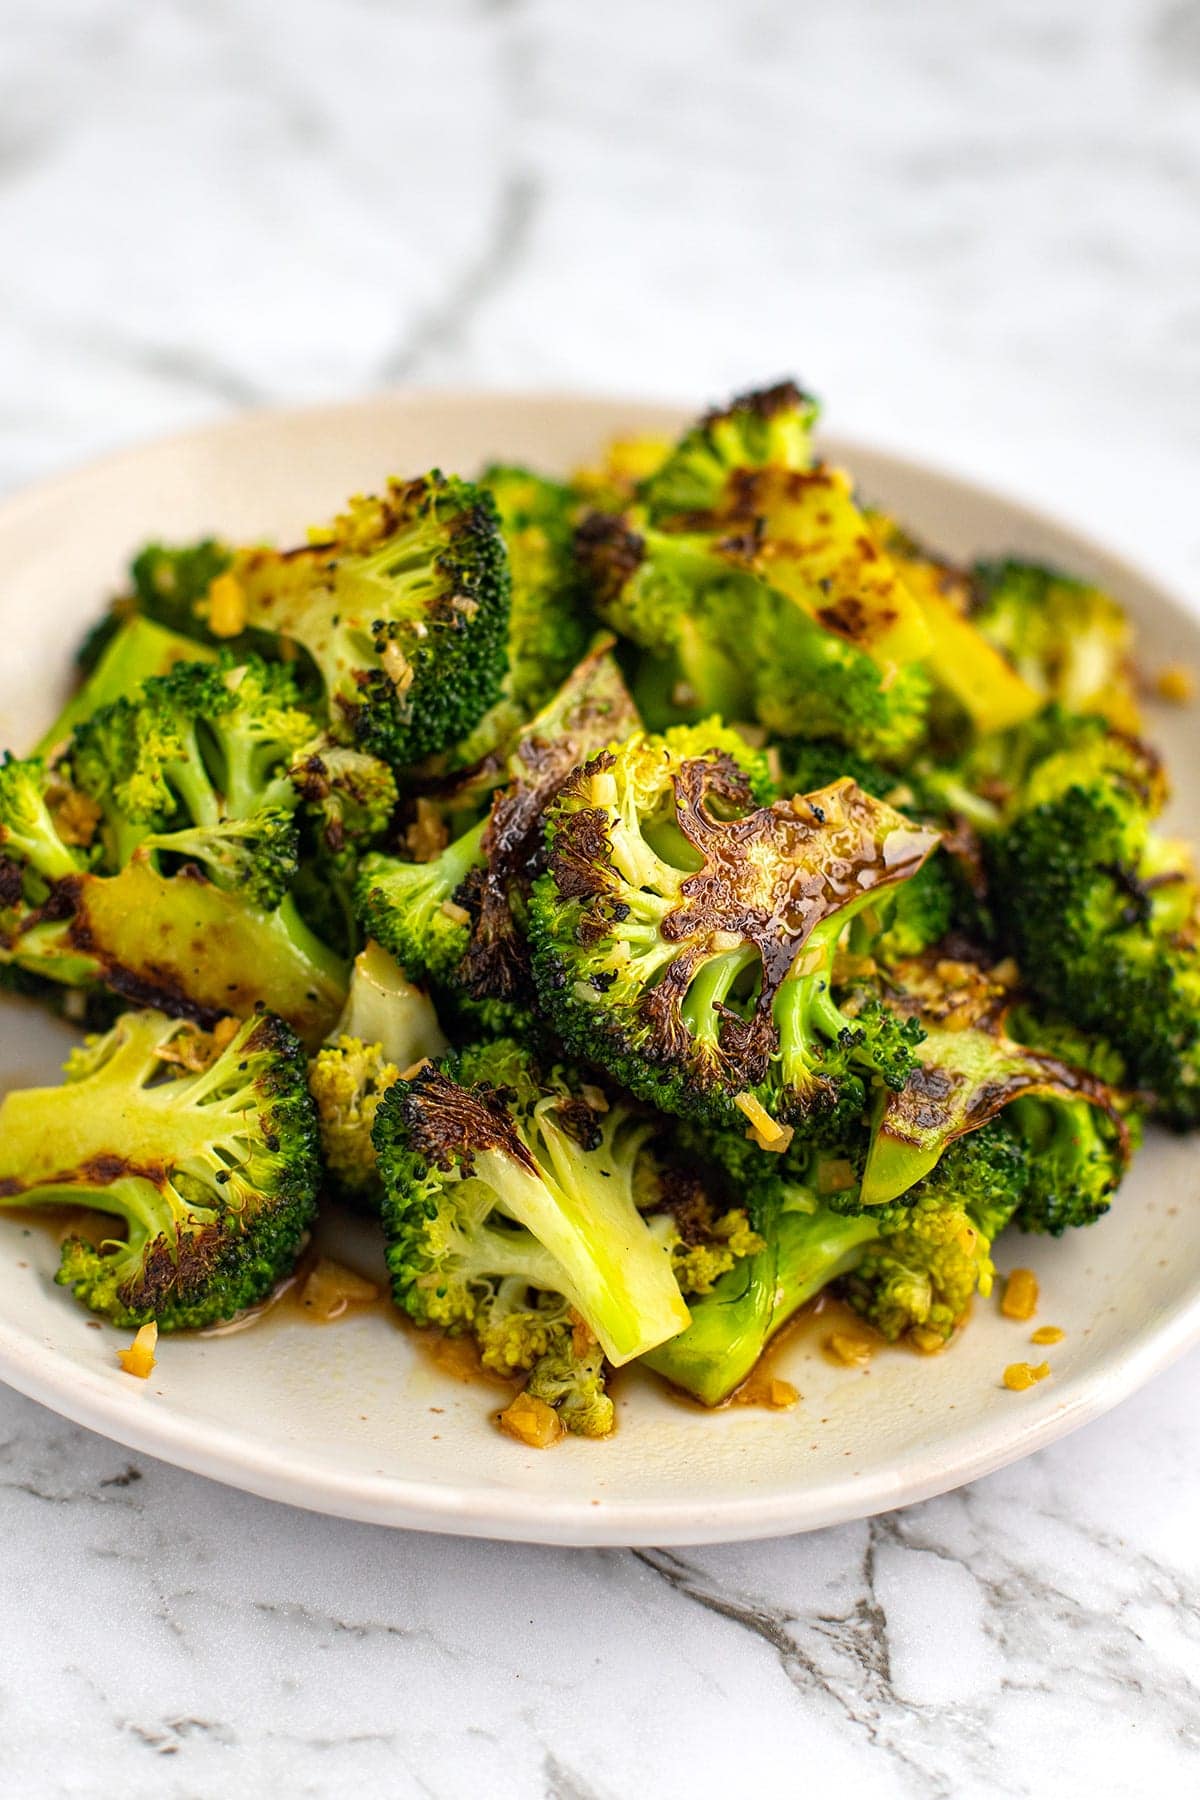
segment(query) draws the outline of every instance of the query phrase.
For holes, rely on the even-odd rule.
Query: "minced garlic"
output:
[[[1007,1318],[1019,1321],[1027,1321],[1033,1317],[1037,1308],[1039,1293],[1037,1278],[1030,1269],[1018,1268],[1008,1276],[1001,1305],[1001,1312]]]
[[[156,1322],[152,1321],[139,1328],[130,1346],[117,1352],[118,1360],[124,1371],[141,1379],[147,1379],[154,1368],[156,1361],[154,1353],[157,1344],[158,1328]]]
[[[563,1427],[555,1410],[546,1401],[522,1392],[498,1415],[497,1422],[502,1430],[520,1442],[535,1448],[545,1448],[556,1442],[563,1434]]]
[[[825,1349],[837,1362],[847,1367],[863,1366],[871,1360],[875,1348],[868,1339],[859,1337],[849,1332],[834,1331],[826,1341]]]
[[[1025,1362],[1018,1362],[1005,1367],[1003,1378],[1004,1387],[1012,1391],[1025,1391],[1050,1376],[1050,1365],[1045,1362],[1035,1366]]]
[[[215,577],[209,586],[207,596],[207,620],[209,628],[216,637],[225,638],[237,637],[245,629],[247,620],[247,600],[242,586],[232,573],[226,572]]]
[[[734,1104],[743,1112],[750,1124],[750,1135],[760,1148],[780,1155],[789,1147],[793,1136],[793,1127],[781,1124],[772,1118],[755,1096],[747,1092],[734,1096]]]
[[[1057,1344],[1065,1338],[1066,1334],[1063,1329],[1052,1325],[1048,1325],[1039,1328],[1032,1333],[1030,1341],[1035,1345],[1046,1346]]]

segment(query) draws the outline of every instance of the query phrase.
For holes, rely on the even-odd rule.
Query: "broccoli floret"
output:
[[[865,1001],[853,1021],[836,1006],[831,990],[838,940],[855,913],[885,904],[889,889],[915,872],[937,839],[847,782],[794,801],[755,805],[767,788],[765,768],[737,735],[712,724],[676,729],[662,737],[636,736],[590,762],[565,784],[547,814],[549,867],[533,886],[528,927],[541,1006],[573,1052],[613,1071],[626,1087],[665,1110],[711,1122],[770,1130],[773,1117],[797,1124],[832,1101],[839,1076],[857,1068],[902,1086],[919,1031]],[[857,1076],[851,1084],[854,1113],[862,1110],[864,1088]]]
[[[926,1033],[916,1052],[918,1063],[901,1092],[888,1092],[876,1117],[859,1199],[867,1207],[895,1202],[933,1169],[949,1145],[1022,1099],[1035,1096],[1041,1108],[1053,1115],[1063,1106],[1095,1108],[1110,1122],[1114,1135],[1113,1167],[1119,1171],[1129,1157],[1129,1131],[1115,1096],[1102,1080],[1050,1053],[1015,1041],[1007,1031],[1008,994],[971,965],[952,963],[935,955],[924,962],[896,966],[890,973],[894,982],[893,1003],[918,1015]]]
[[[637,1161],[656,1127],[618,1098],[597,1097],[560,1067],[542,1072],[514,1041],[500,1040],[429,1068],[392,1088],[378,1111],[374,1138],[386,1194],[383,1215],[395,1301],[416,1322],[470,1331],[505,1278],[517,1278],[527,1288],[560,1296],[585,1320],[611,1362],[622,1364],[682,1330],[689,1318],[665,1252],[636,1208]]]
[[[690,428],[641,485],[640,496],[655,523],[712,510],[718,503],[729,477],[737,471],[771,466],[789,470],[808,470],[812,461],[811,435],[818,416],[819,404],[792,380],[783,380],[773,386],[739,395],[725,406],[712,409]]]
[[[975,1292],[990,1293],[993,1272],[989,1249],[1023,1197],[1028,1166],[1026,1147],[1004,1122],[993,1121],[952,1146],[936,1169],[915,1189],[905,1205],[850,1212],[836,1211],[823,1197],[826,1170],[835,1160],[851,1168],[859,1159],[855,1144],[839,1159],[814,1152],[782,1159],[782,1173],[757,1176],[751,1210],[759,1231],[761,1248],[716,1282],[710,1294],[689,1300],[691,1323],[687,1330],[643,1359],[645,1364],[707,1405],[719,1405],[747,1379],[770,1339],[814,1296],[835,1284],[870,1323],[893,1340],[914,1328],[948,1337]]]
[[[290,1268],[314,1212],[317,1181],[316,1131],[300,1046],[282,1021],[266,1013],[242,1024],[215,1055],[193,1026],[151,1011],[124,1015],[106,1036],[73,1053],[62,1087],[10,1092],[0,1109],[0,1205],[78,1205],[112,1214],[124,1222],[126,1238],[92,1245],[73,1237],[64,1244],[58,1278],[90,1309],[123,1326],[156,1320],[161,1330],[189,1328],[220,1321],[261,1300]]]
[[[414,979],[429,978],[452,990],[455,1001],[495,1008],[528,1007],[532,999],[522,928],[527,887],[541,860],[541,821],[545,803],[569,772],[595,749],[636,726],[637,717],[606,638],[597,643],[547,705],[516,736],[494,768],[495,788],[483,790],[483,802],[491,809],[426,862],[406,862],[382,854],[365,858],[358,885],[360,917],[367,932],[386,946]],[[459,801],[453,789],[444,799],[445,810],[452,813]],[[504,1029],[517,1030],[516,1014],[504,1015]]]
[[[136,612],[120,623],[86,677],[37,744],[33,753],[43,757],[62,747],[73,731],[86,719],[117,700],[134,694],[146,679],[167,674],[179,663],[212,659],[216,653],[199,640],[175,633]]]
[[[509,619],[509,572],[495,507],[489,495],[468,483],[434,473],[408,481],[392,480],[381,497],[356,497],[328,529],[316,530],[308,546],[285,554],[260,548],[239,551],[230,566],[250,625],[299,644],[310,656],[324,683],[329,728],[339,740],[355,744],[394,765],[415,763],[465,736],[500,695]]]
[[[571,1434],[600,1439],[610,1434],[615,1427],[615,1408],[606,1390],[603,1352],[591,1333],[563,1325],[549,1349],[534,1364],[524,1391],[552,1406],[566,1431]]]
[[[705,532],[672,533],[635,527],[627,520],[594,513],[580,524],[575,548],[593,603],[607,622],[646,651],[650,660],[639,676],[638,696],[658,694],[659,713],[690,721],[716,710],[728,718],[755,718],[776,736],[834,737],[870,755],[897,757],[910,749],[923,730],[930,682],[919,662],[928,634],[883,558],[875,558],[865,571],[855,565],[858,520],[841,519],[842,550],[789,541],[771,544],[752,523],[734,519]],[[853,511],[849,492],[830,477],[829,495]],[[827,479],[816,471],[805,482]]]
[[[147,544],[134,558],[130,566],[132,601],[137,610],[171,630],[190,636],[222,641],[238,634],[226,632],[211,633],[205,619],[211,584],[228,570],[234,554],[229,546],[211,537],[186,546],[166,546],[160,543]]]
[[[334,1042],[322,1048],[308,1065],[309,1091],[315,1105],[323,1166],[330,1186],[341,1195],[354,1200],[378,1202],[380,1188],[372,1133],[381,1100],[401,1075],[398,1066],[386,1058],[380,1045],[364,1043],[361,1038],[340,1034]]]
[[[294,877],[298,859],[296,827],[290,816],[297,798],[284,772],[298,746],[312,737],[313,719],[301,706],[289,671],[257,660],[237,666],[224,659],[216,664],[190,663],[146,682],[133,697],[123,698],[82,722],[70,746],[69,761],[76,785],[102,808],[109,867],[120,867],[140,845],[163,855],[202,865],[212,881],[268,910],[279,903]]]
[[[100,854],[101,805],[35,761],[10,761],[0,766],[0,959],[37,977],[77,989],[104,985],[134,1002],[153,1003],[208,1024],[229,1013],[244,1015],[268,1000],[311,1045],[319,1042],[336,1017],[346,992],[342,963],[304,926],[290,894],[273,910],[263,910],[241,893],[203,879],[193,863],[169,875],[158,869],[144,843],[112,874],[113,858]]]
[[[449,1046],[428,996],[408,982],[390,956],[378,944],[371,944],[355,960],[347,1000],[337,1027],[309,1064],[309,1089],[316,1107],[322,1157],[327,1183],[341,1198],[378,1209],[382,1196],[372,1135],[379,1104],[388,1088],[420,1062],[444,1056]]]
[[[508,553],[511,576],[511,610],[508,637],[508,668],[504,680],[504,695],[525,718],[547,704],[586,652],[590,628],[582,605],[572,547],[576,499],[569,488],[518,466],[493,464],[479,478],[495,501]]]
[[[1186,849],[1160,837],[1152,824],[1162,798],[1162,776],[1153,755],[1128,737],[1105,732],[1099,721],[1084,721],[1062,748],[1032,759],[991,835],[985,837],[991,897],[1000,927],[1037,996],[1084,1030],[1104,1035],[1125,1059],[1131,1083],[1153,1095],[1158,1118],[1181,1130],[1200,1124],[1200,943],[1197,936],[1197,884]]]
[[[364,853],[382,839],[388,828],[399,801],[395,774],[387,763],[368,753],[322,738],[306,744],[289,768],[289,777],[312,821],[320,849],[337,864]]]
[[[1099,713],[1118,729],[1135,733],[1140,725],[1132,675],[1132,628],[1123,610],[1112,597],[1092,585],[1035,564],[1010,560],[977,564],[974,574],[979,600],[973,621],[986,638],[1008,657],[1024,681],[1043,703],[1053,700],[1075,714]]]

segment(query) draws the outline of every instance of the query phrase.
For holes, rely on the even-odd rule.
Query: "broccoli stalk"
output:
[[[34,748],[34,756],[47,756],[61,747],[81,723],[112,702],[133,695],[148,678],[167,674],[176,664],[211,659],[216,653],[199,640],[172,631],[140,613],[133,613],[117,627],[95,664]]]
[[[153,1011],[124,1015],[109,1033],[72,1054],[63,1087],[10,1092],[0,1109],[0,1205],[80,1205],[112,1214],[125,1224],[126,1237],[92,1246],[75,1237],[65,1243],[58,1277],[87,1307],[120,1325],[156,1320],[161,1330],[187,1329],[225,1319],[262,1299],[290,1267],[314,1211],[317,1180],[316,1135],[299,1044],[281,1020],[265,1014],[246,1022],[211,1059],[195,1027]]]
[[[599,1111],[561,1069],[542,1074],[515,1042],[501,1040],[429,1069],[390,1090],[378,1112],[374,1136],[386,1196],[383,1212],[395,1301],[417,1322],[471,1330],[502,1279],[515,1277],[530,1288],[560,1296],[584,1319],[612,1363],[624,1363],[684,1329],[689,1319],[668,1258],[637,1209],[634,1184],[639,1158],[654,1127],[617,1099]]]

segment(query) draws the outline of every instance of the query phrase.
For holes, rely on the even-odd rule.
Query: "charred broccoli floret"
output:
[[[622,1364],[682,1330],[689,1319],[665,1250],[642,1218],[636,1203],[637,1164],[656,1126],[620,1099],[598,1094],[560,1067],[544,1071],[512,1040],[499,1040],[422,1071],[391,1089],[378,1112],[374,1136],[386,1195],[383,1214],[395,1301],[413,1320],[455,1331],[473,1330],[481,1318],[491,1346],[496,1323],[489,1310],[503,1282],[517,1282],[532,1296],[515,1310],[540,1312],[539,1295],[559,1296],[586,1322],[612,1363]],[[512,1366],[529,1366],[536,1358],[524,1347]],[[528,1333],[523,1321],[517,1334],[525,1347]]]
[[[110,1213],[123,1222],[126,1236],[93,1245],[75,1237],[65,1243],[57,1279],[90,1309],[123,1326],[155,1320],[161,1330],[187,1329],[225,1319],[263,1299],[290,1268],[313,1213],[317,1183],[316,1131],[299,1044],[283,1022],[266,1013],[244,1023],[219,1048],[186,1023],[151,1011],[124,1015],[110,1033],[72,1053],[62,1087],[10,1092],[0,1109],[0,1205],[76,1205]]]
[[[522,927],[528,883],[541,861],[541,820],[546,802],[574,767],[603,744],[637,726],[637,718],[606,638],[593,648],[550,701],[514,738],[494,770],[495,787],[482,798],[487,812],[423,863],[377,854],[364,860],[358,886],[358,902],[364,929],[388,948],[413,979],[430,979],[455,990],[457,1000],[487,1006],[526,1006],[531,998]],[[453,790],[443,800],[447,812],[457,804]]]
[[[294,795],[284,770],[286,747],[276,734],[294,713],[274,698],[256,692],[256,672],[188,664],[142,690],[152,698],[118,702],[84,723],[65,763],[48,772],[41,763],[8,761],[0,775],[0,959],[42,978],[71,987],[107,986],[126,997],[211,1023],[227,1013],[247,1014],[267,1001],[310,1043],[323,1038],[344,999],[344,971],[338,958],[305,926],[286,887],[295,871]]]
[[[818,403],[789,378],[774,385],[737,396],[725,406],[712,409],[686,431],[675,446],[641,484],[640,496],[655,523],[710,511],[718,505],[729,477],[739,470],[754,470],[769,466],[789,470],[806,470],[812,463],[811,435],[819,413]]]
[[[934,956],[892,968],[892,1004],[919,1017],[925,1034],[916,1051],[917,1063],[901,1091],[887,1093],[876,1118],[858,1200],[867,1207],[895,1202],[935,1168],[949,1146],[1021,1100],[1037,1100],[1038,1117],[1060,1118],[1065,1107],[1067,1135],[1079,1132],[1080,1109],[1098,1110],[1106,1124],[1094,1127],[1097,1135],[1112,1129],[1112,1148],[1107,1160],[1109,1188],[1115,1187],[1129,1155],[1129,1132],[1116,1096],[1103,1081],[1048,1051],[1014,1041],[1007,1028],[1010,994],[976,966]],[[1086,1207],[1081,1193],[1080,1208],[1091,1216],[1104,1208]],[[1036,1216],[1037,1202],[1030,1196],[1031,1217]],[[1018,1131],[1026,1128],[1018,1113]]]
[[[772,1337],[813,1297],[835,1284],[867,1321],[892,1341],[910,1332],[925,1333],[925,1344],[950,1336],[975,1292],[989,1294],[994,1273],[989,1250],[1027,1192],[1028,1154],[1022,1141],[1004,1121],[993,1121],[955,1144],[902,1205],[846,1212],[833,1209],[822,1196],[824,1156],[810,1151],[806,1162],[784,1158],[784,1173],[759,1176],[751,1209],[758,1226],[760,1247],[716,1281],[710,1293],[688,1300],[692,1320],[686,1331],[641,1359],[646,1365],[708,1406],[720,1404],[746,1380]],[[848,1146],[847,1167],[858,1160],[856,1149]]]
[[[930,686],[920,660],[927,647],[927,629],[889,564],[870,547],[846,483],[826,470],[791,477],[814,519],[801,526],[784,496],[780,529],[805,535],[773,538],[753,518],[734,517],[680,533],[640,527],[634,519],[592,514],[577,529],[576,551],[594,605],[609,625],[644,648],[649,662],[639,677],[637,696],[657,695],[658,719],[695,720],[714,710],[729,718],[756,719],[775,735],[834,737],[871,755],[895,757],[906,753],[923,733]],[[746,506],[775,507],[774,495],[748,486],[742,500]],[[838,516],[833,530],[814,523],[827,507]]]
[[[788,1127],[836,1103],[839,1080],[857,1070],[902,1086],[920,1033],[868,998],[851,1021],[831,995],[835,957],[843,931],[856,914],[885,904],[890,889],[915,872],[937,839],[847,782],[797,800],[756,805],[767,790],[765,770],[737,735],[711,725],[676,729],[662,737],[636,736],[577,771],[547,813],[549,867],[532,888],[530,932],[540,1004],[573,1052],[615,1072],[627,1087],[663,1109],[725,1126],[745,1124],[781,1143]],[[854,1114],[862,1110],[865,1088],[856,1075],[847,1097]]]
[[[329,528],[315,530],[308,546],[285,553],[264,549],[242,549],[229,566],[250,626],[298,644],[307,652],[324,682],[329,728],[340,741],[353,743],[395,765],[412,764],[443,749],[467,733],[499,696],[509,621],[509,575],[504,545],[491,496],[467,483],[435,473],[408,481],[392,480],[380,497],[356,497]]]

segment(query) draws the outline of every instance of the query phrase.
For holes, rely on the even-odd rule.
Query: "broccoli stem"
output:
[[[612,1364],[625,1363],[684,1330],[690,1318],[672,1272],[669,1259],[635,1206],[632,1190],[633,1164],[645,1133],[634,1133],[614,1156],[611,1144],[587,1153],[554,1119],[560,1101],[551,1095],[535,1108],[539,1145],[538,1167],[518,1163],[510,1154],[488,1148],[475,1156],[474,1175],[492,1189],[501,1207],[533,1234],[559,1265],[557,1276],[541,1284],[562,1291],[591,1325]]]

